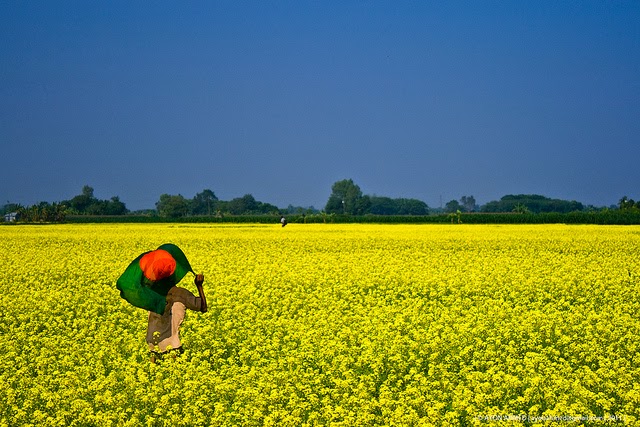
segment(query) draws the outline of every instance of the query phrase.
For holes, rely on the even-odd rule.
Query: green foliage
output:
[[[227,202],[219,202],[218,207],[221,213],[225,213],[233,215],[246,215],[269,214],[277,214],[280,210],[274,205],[257,201],[251,194],[247,194],[239,198],[235,198]]]
[[[452,200],[445,204],[445,212],[449,213],[466,212],[473,212],[477,210],[476,201],[473,195],[469,196],[462,196],[459,201],[455,200]]]
[[[319,214],[321,212],[312,206],[305,207],[299,206],[294,206],[290,204],[289,204],[286,209],[283,210],[283,213],[288,214],[286,215],[295,214],[303,216],[315,214]]]
[[[12,203],[7,203],[1,208],[0,209],[0,214],[4,215],[17,212],[19,209],[23,208],[20,204]]]
[[[46,202],[41,202],[41,203],[27,207],[19,206],[17,210],[18,222],[37,223],[64,222],[65,220],[67,209],[65,205],[58,203],[50,204]]]
[[[536,213],[554,212],[565,213],[584,210],[584,205],[576,201],[569,201],[549,198],[539,195],[506,195],[498,201],[492,201],[482,206],[481,212],[514,212],[517,206],[525,206],[529,212]],[[521,211],[521,207],[517,208]]]
[[[212,190],[205,189],[194,197],[191,202],[191,213],[194,215],[211,215],[216,212],[218,199]]]
[[[354,183],[350,178],[335,182],[332,187],[332,192],[326,205],[325,209],[327,213],[341,214],[360,215],[366,213],[371,205],[371,201],[363,196],[362,192],[359,186]]]
[[[620,199],[618,209],[587,207],[578,202],[553,199],[539,195],[506,195],[499,200],[490,202],[482,206],[479,214],[474,196],[462,196],[459,201],[453,200],[447,203],[445,209],[430,210],[427,204],[417,199],[397,198],[363,194],[359,187],[350,178],[333,183],[331,195],[322,213],[312,207],[304,208],[290,205],[284,210],[274,205],[258,201],[250,194],[227,201],[219,200],[212,190],[205,189],[190,200],[178,195],[162,194],[156,205],[156,210],[137,211],[132,215],[117,195],[109,200],[100,200],[95,197],[93,188],[86,184],[79,195],[59,203],[42,202],[36,205],[24,207],[13,203],[8,203],[2,207],[3,214],[18,212],[21,222],[60,222],[72,218],[72,222],[154,222],[175,221],[198,222],[241,222],[278,223],[280,214],[285,213],[289,223],[356,223],[442,223],[451,222],[450,212],[455,215],[454,221],[474,224],[505,223],[571,223],[594,224],[639,224],[640,202],[624,196]],[[83,219],[78,215],[91,216]]]
[[[60,203],[67,206],[70,213],[84,215],[123,215],[129,212],[124,203],[120,200],[118,196],[114,196],[109,200],[99,200],[94,195],[94,189],[86,184],[82,190],[81,194],[78,195],[69,200]]]
[[[458,217],[462,224],[586,224],[613,225],[640,225],[640,212],[627,212],[616,210],[562,213],[521,214],[511,213],[459,213],[453,213],[454,224],[458,224]],[[275,214],[257,214],[252,215],[187,216],[178,218],[163,217],[150,215],[102,216],[72,215],[66,216],[66,222],[71,223],[155,223],[164,222],[187,223],[238,223],[279,224],[280,216]],[[288,224],[317,224],[321,223],[332,224],[346,223],[395,224],[451,224],[452,218],[451,214],[424,215],[358,215],[328,214],[324,212],[315,214],[297,214],[287,215]]]
[[[636,212],[640,211],[640,201],[635,202],[634,200],[629,198],[625,195],[619,202],[619,209],[625,211],[636,211]]]
[[[187,199],[181,195],[174,195],[164,194],[160,196],[160,200],[156,204],[158,215],[163,218],[175,219],[178,218],[182,219],[192,217],[215,217],[220,218],[231,215],[235,216],[244,215],[278,214],[279,210],[277,206],[271,204],[258,201],[251,194],[247,194],[241,197],[226,201],[219,200],[211,190],[205,190],[199,193],[192,199]]]
[[[459,202],[456,200],[452,200],[448,202],[447,202],[445,206],[445,212],[450,213],[454,213],[459,212],[463,209]]]
[[[517,203],[513,210],[514,213],[518,213],[525,214],[530,212],[527,206],[521,203]]]
[[[460,224],[462,223],[461,216],[461,211],[459,210],[455,211],[457,212],[453,212],[448,215],[448,216],[450,219],[452,224],[455,223]]]
[[[476,201],[473,195],[469,196],[462,196],[460,200],[461,206],[461,211],[466,212],[472,212],[476,210]]]
[[[429,213],[429,209],[426,203],[416,199],[401,198],[393,199],[388,197],[374,196],[367,196],[371,201],[368,213],[375,215],[426,215]]]
[[[189,202],[181,195],[176,195],[162,194],[159,200],[156,204],[156,208],[160,217],[179,218],[186,216],[189,211]]]
[[[358,215],[364,215],[368,214],[379,215],[426,215],[430,212],[427,204],[419,200],[415,199],[400,198],[394,199],[388,197],[363,195],[359,186],[354,183],[351,179],[338,181],[332,185],[332,193],[329,198],[325,207],[325,211],[329,214]]]

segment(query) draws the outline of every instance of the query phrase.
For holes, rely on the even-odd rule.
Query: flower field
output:
[[[0,228],[0,426],[241,426],[580,425],[638,425],[640,416],[640,226],[504,225],[433,225],[291,224],[284,228],[277,225],[144,224],[7,225]],[[183,356],[150,364],[145,339],[147,314],[121,299],[114,283],[134,257],[170,241],[183,249],[195,271],[203,273],[210,310],[205,314],[189,312],[182,328]],[[180,284],[195,293],[192,274]]]

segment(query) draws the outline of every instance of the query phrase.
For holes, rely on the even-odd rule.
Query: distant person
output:
[[[180,339],[180,327],[185,317],[187,309],[203,312],[207,312],[207,304],[203,289],[204,275],[194,273],[182,250],[173,244],[165,244],[153,251],[145,252],[133,260],[118,280],[116,286],[123,298],[133,305],[148,311],[148,327],[146,339],[151,353],[151,361],[155,362],[171,351],[174,355],[182,353],[183,349]],[[197,297],[188,290],[175,285],[189,272],[193,273],[195,277],[194,282],[197,288],[199,296]]]
[[[282,227],[285,227],[287,225],[287,221],[285,217],[283,216],[281,216],[280,223],[281,221]]]

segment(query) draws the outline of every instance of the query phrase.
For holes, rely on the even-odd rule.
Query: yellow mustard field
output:
[[[280,225],[85,224],[0,226],[0,426],[248,426],[573,425],[638,425],[640,419],[640,227],[540,225],[533,226],[294,224]],[[210,308],[206,314],[188,312],[181,333],[185,353],[177,358],[151,364],[145,340],[147,313],[121,299],[114,283],[136,256],[171,241],[183,249],[195,271],[205,275],[204,286]],[[179,284],[196,294],[191,274]]]

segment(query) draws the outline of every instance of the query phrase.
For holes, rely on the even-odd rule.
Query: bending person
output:
[[[170,289],[166,297],[167,302],[164,313],[161,315],[149,310],[148,326],[146,340],[150,349],[152,362],[162,358],[164,354],[171,352],[182,353],[183,349],[180,337],[180,327],[185,317],[187,309],[204,313],[207,311],[207,305],[203,287],[204,277],[201,273],[195,276],[194,282],[198,290],[199,296],[197,297],[188,290],[181,287],[175,286]]]

